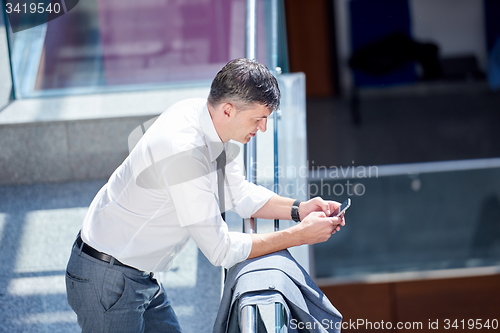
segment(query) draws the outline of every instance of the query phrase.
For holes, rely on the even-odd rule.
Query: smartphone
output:
[[[337,217],[341,215],[350,207],[351,203],[351,199],[349,198],[347,198],[341,205],[339,209],[339,213],[332,215]]]

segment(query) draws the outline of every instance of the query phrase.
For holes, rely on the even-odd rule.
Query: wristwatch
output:
[[[295,200],[292,206],[291,210],[291,214],[292,220],[296,222],[300,222],[299,210],[299,206],[302,201],[298,200]]]

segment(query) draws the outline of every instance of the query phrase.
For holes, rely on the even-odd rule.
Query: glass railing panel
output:
[[[461,168],[462,164],[469,165],[470,161],[407,165],[408,173],[387,174],[388,167],[374,167],[354,166],[349,169],[312,170],[309,188],[310,196],[321,195],[326,198],[341,201],[348,197],[352,198],[352,205],[346,214],[346,226],[328,241],[314,246],[316,278],[346,279],[371,274],[414,272],[493,266],[500,266],[500,158],[476,161],[485,166],[472,169]],[[445,164],[445,168],[433,168]]]

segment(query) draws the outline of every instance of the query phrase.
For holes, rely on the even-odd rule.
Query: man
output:
[[[181,332],[180,326],[163,289],[150,272],[168,270],[173,260],[189,239],[193,238],[199,248],[213,264],[228,268],[241,261],[302,244],[312,244],[325,241],[345,223],[342,217],[329,217],[341,204],[316,198],[293,205],[295,200],[282,197],[264,188],[247,182],[234,160],[237,150],[230,140],[246,143],[259,131],[265,132],[268,116],[279,107],[280,94],[276,80],[266,67],[253,60],[237,59],[228,63],[214,78],[208,99],[191,99],[179,102],[163,113],[147,131],[125,160],[95,197],[84,220],[81,232],[76,241],[67,268],[66,283],[69,303],[76,313],[83,332]],[[290,228],[269,234],[248,234],[229,232],[221,214],[227,208],[233,208],[240,216],[270,219],[294,219],[302,222]]]

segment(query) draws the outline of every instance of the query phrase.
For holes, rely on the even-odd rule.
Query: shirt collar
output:
[[[224,143],[221,140],[216,130],[211,117],[206,103],[202,110],[200,119],[201,121],[201,126],[205,136],[207,143],[207,145],[211,153],[211,161],[213,162],[220,154],[225,147]]]

